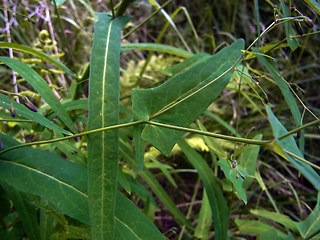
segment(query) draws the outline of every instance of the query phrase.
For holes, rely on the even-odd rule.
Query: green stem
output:
[[[125,11],[132,2],[132,0],[123,0],[120,5],[118,11],[117,9],[116,16],[118,17],[123,15]]]
[[[283,150],[283,151],[292,157],[294,157],[294,158],[299,160],[305,163],[318,170],[320,170],[320,166],[317,166],[317,165],[310,162],[292,153],[291,152],[284,149]]]
[[[242,138],[230,136],[204,131],[199,130],[195,129],[182,127],[165,124],[151,121],[145,121],[146,124],[154,125],[156,126],[163,127],[176,130],[193,133],[207,136],[222,139],[237,142],[243,143],[250,144],[265,146],[271,143],[273,141],[271,140],[256,140],[244,138]]]
[[[125,39],[127,37],[139,28],[144,24],[147,22],[159,12],[167,5],[173,1],[171,0],[169,0],[166,2],[159,8],[149,16],[143,21],[140,23],[135,27],[123,36],[122,39]]]
[[[311,126],[318,125],[320,123],[320,119],[318,119],[316,120],[311,122],[303,125],[295,129],[294,129],[279,137],[278,139],[281,140],[290,136],[302,130]]]

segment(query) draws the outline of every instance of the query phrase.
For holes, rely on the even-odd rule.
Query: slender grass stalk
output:
[[[137,26],[132,29],[121,38],[124,39],[127,37],[139,28],[144,24],[147,22],[159,12],[166,6],[174,0],[169,0],[166,2],[159,8],[149,16],[143,21],[137,25]]]

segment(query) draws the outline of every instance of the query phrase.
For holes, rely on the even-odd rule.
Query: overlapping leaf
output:
[[[242,54],[241,51],[244,47],[244,41],[240,38],[230,46],[225,48],[215,55],[206,60],[195,65],[171,78],[165,83],[158,87],[149,89],[133,90],[132,94],[133,106],[133,110],[137,117],[144,120],[149,120],[178,126],[187,127],[205,110],[227,85],[233,73],[233,67],[237,62]],[[146,125],[142,133],[142,137],[153,145],[159,150],[165,154],[169,154],[174,145],[181,136],[183,132],[156,126]]]
[[[66,125],[72,132],[76,133],[77,131],[71,119],[59,101],[43,78],[40,77],[30,66],[15,59],[10,58],[6,57],[0,57],[0,61],[1,61],[20,74],[41,96],[52,108],[58,115],[59,117]]]
[[[273,133],[276,139],[282,150],[285,150],[303,159],[304,158],[297,146],[293,136],[290,136],[284,139],[280,140],[278,138],[288,132],[284,126],[281,123],[275,116],[271,110],[269,106],[266,106],[267,110],[270,124],[271,124],[273,131]],[[320,177],[317,173],[312,167],[301,161],[289,155],[285,152],[284,153],[287,158],[301,173],[303,175],[309,180],[318,191],[320,191],[320,187],[319,183],[320,181]]]
[[[27,147],[0,154],[0,180],[5,182],[20,191],[40,196],[47,200],[62,212],[84,223],[90,225],[87,190],[87,180],[88,176],[85,168],[65,160],[51,153]],[[116,228],[115,240],[122,240],[121,236],[131,236],[124,239],[144,240],[148,239],[152,240],[159,239],[166,239],[148,219],[132,202],[119,192],[117,192],[117,200],[115,212]],[[1,133],[0,136],[5,145],[10,147],[19,144],[17,141]]]

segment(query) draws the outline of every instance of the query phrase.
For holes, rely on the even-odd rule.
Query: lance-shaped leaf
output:
[[[233,67],[237,62],[242,54],[241,51],[244,47],[244,41],[240,38],[230,46],[225,48],[215,55],[206,60],[195,65],[171,78],[165,83],[158,87],[149,89],[133,90],[132,94],[133,104],[133,110],[138,118],[145,120],[152,120],[158,122],[184,127],[188,127],[212,102],[221,92],[227,85],[233,73]],[[168,155],[175,144],[184,132],[150,125],[146,125],[142,133],[142,137],[153,145],[164,154]]]
[[[59,117],[64,123],[72,132],[76,133],[77,131],[71,119],[65,110],[60,102],[54,94],[45,80],[34,71],[30,66],[15,59],[10,58],[6,57],[0,57],[0,61],[4,62],[8,66],[20,74],[41,96],[52,108],[58,115]]]
[[[20,191],[37,195],[47,200],[62,212],[86,224],[90,225],[87,189],[87,181],[88,177],[86,168],[70,162],[54,154],[44,151],[27,147],[0,154],[0,180]],[[116,234],[115,239],[120,240],[124,239],[143,240],[149,239],[152,240],[157,239],[161,240],[165,238],[148,218],[128,199],[118,191],[115,214],[116,228],[115,230]],[[6,146],[11,147],[20,143],[5,135],[0,133],[0,136]]]
[[[105,127],[115,125],[119,123],[119,81],[120,69],[119,65],[121,33],[121,27],[130,19],[127,17],[121,17],[113,19],[108,13],[97,13],[98,21],[95,25],[95,30],[92,51],[90,66],[89,99],[89,106],[88,129],[91,130]],[[117,185],[118,151],[118,129],[109,131],[96,133],[88,136],[88,148],[89,198],[90,216],[92,228],[92,239],[114,239],[114,215]]]
[[[44,126],[56,131],[60,132],[64,134],[70,135],[71,133],[59,127],[50,121],[41,114],[38,112],[34,112],[29,109],[23,105],[11,100],[6,96],[0,93],[0,106],[1,106],[9,110],[10,108],[10,101],[15,111],[19,114],[30,120],[33,120]]]
[[[309,165],[299,160],[292,156],[293,155],[297,156],[299,158],[304,159],[303,156],[298,148],[294,139],[292,135],[284,139],[280,140],[277,138],[289,132],[287,130],[276,117],[271,110],[269,106],[266,107],[268,113],[269,121],[271,125],[273,130],[273,134],[281,148],[287,158],[301,173],[303,175],[309,180],[318,191],[320,191],[320,187],[319,183],[320,181],[320,177],[314,169]],[[291,152],[291,155],[287,154]]]

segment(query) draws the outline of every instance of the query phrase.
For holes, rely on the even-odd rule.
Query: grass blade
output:
[[[35,206],[30,203],[30,199],[28,199],[28,195],[20,192],[16,190],[5,184],[3,184],[4,189],[5,189],[7,194],[10,198],[13,203],[15,208],[19,214],[19,216],[22,221],[23,225],[28,237],[28,239],[33,240],[40,240],[40,234],[38,222],[37,211]]]
[[[139,50],[155,51],[160,52],[167,53],[185,58],[188,58],[194,55],[194,54],[182,49],[174,47],[168,45],[149,43],[131,43],[129,44],[122,44],[121,47],[121,52],[138,49]]]
[[[120,69],[119,65],[121,32],[121,27],[130,19],[127,17],[121,17],[113,19],[108,13],[97,13],[98,21],[95,25],[95,30],[92,51],[90,66],[89,97],[89,106],[88,129],[91,130],[114,125],[119,123],[119,81]],[[88,146],[89,202],[92,238],[93,240],[100,239],[114,239],[114,231],[115,227],[114,216],[116,198],[118,163],[118,129],[114,130],[92,134],[88,136]]]
[[[0,61],[4,62],[8,66],[20,74],[41,96],[52,108],[58,115],[59,117],[72,132],[76,133],[77,131],[71,119],[65,110],[60,102],[54,94],[45,80],[40,77],[30,66],[15,59],[10,58],[6,57],[0,57]]]
[[[181,149],[187,157],[190,162],[194,167],[197,171],[200,177],[204,184],[211,208],[213,220],[215,228],[215,239],[227,239],[228,221],[228,209],[226,201],[218,184],[215,177],[213,171],[209,167],[204,159],[191,147],[188,144],[183,138],[178,143]]]

